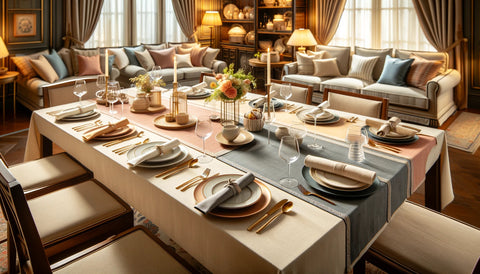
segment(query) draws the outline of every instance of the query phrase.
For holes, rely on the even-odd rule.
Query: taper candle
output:
[[[270,48],[268,48],[267,53],[267,84],[271,85],[271,63],[270,52]]]
[[[108,51],[106,48],[105,53],[105,76],[109,76],[108,65]]]
[[[174,81],[172,82],[177,83],[177,64],[176,57],[174,54]]]

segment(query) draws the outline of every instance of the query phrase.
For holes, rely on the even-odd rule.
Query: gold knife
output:
[[[269,216],[271,215],[281,208],[284,204],[288,202],[288,200],[287,199],[283,199],[273,206],[269,211],[254,223],[247,228],[248,231],[250,231],[257,225]]]

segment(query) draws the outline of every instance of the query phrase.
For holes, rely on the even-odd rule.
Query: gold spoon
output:
[[[174,171],[169,174],[168,174],[161,178],[163,179],[166,179],[178,173],[183,170],[187,169],[188,168],[193,168],[198,162],[198,158],[194,158],[190,160],[189,160],[187,165],[184,166]]]
[[[272,222],[282,214],[285,213],[289,212],[292,208],[293,206],[293,202],[289,201],[282,206],[281,211],[277,213],[263,225],[256,231],[256,233],[260,233]]]

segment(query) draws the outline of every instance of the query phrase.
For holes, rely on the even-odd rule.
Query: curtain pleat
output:
[[[318,19],[318,23],[316,35],[319,43],[323,45],[327,45],[331,41],[335,34],[339,24],[346,2],[346,0],[319,0],[317,4],[318,6],[316,13]]]
[[[172,3],[175,13],[175,15],[182,31],[189,41],[196,41],[195,20],[195,0],[173,0]]]
[[[82,47],[86,41],[90,38],[94,31],[100,17],[101,12],[104,0],[66,0],[66,28],[65,47],[77,46]]]

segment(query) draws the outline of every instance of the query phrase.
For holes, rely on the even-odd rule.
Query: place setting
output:
[[[263,109],[264,105],[265,104],[267,99],[267,95],[266,95],[259,98],[255,99],[249,101],[248,104],[250,107],[255,108]],[[272,103],[274,108],[276,109],[280,109],[281,108],[285,105],[283,101],[276,98],[271,97],[271,103]],[[273,96],[276,92],[274,91],[272,91],[270,96]]]
[[[130,167],[155,168],[168,167],[181,163],[189,157],[188,148],[182,144],[177,138],[167,141],[156,141],[139,144],[129,149],[126,154],[127,156],[128,162],[127,162]]]
[[[306,123],[315,125],[323,125],[336,123],[340,120],[340,116],[332,113],[326,110],[329,106],[328,101],[324,101],[316,107],[311,109],[304,109],[300,110],[295,113],[298,119]]]
[[[218,133],[215,137],[216,141],[223,145],[230,146],[239,146],[247,144],[254,140],[254,135],[245,129],[236,125],[232,124],[224,125],[222,131]]]
[[[187,97],[187,99],[202,99],[206,98],[210,96],[212,92],[212,90],[206,87],[208,86],[206,82],[201,82],[201,83],[194,85],[191,87],[186,86],[180,87],[179,86],[179,90],[181,90],[186,93]]]
[[[80,104],[76,106],[47,113],[54,116],[56,121],[73,122],[87,120],[97,118],[101,115],[99,111],[97,111],[96,107],[96,103],[89,103],[85,104]]]
[[[128,119],[124,118],[114,122],[110,122],[107,124],[102,124],[89,129],[82,134],[82,139],[86,142],[93,140],[102,141],[109,141],[126,138],[138,134],[135,126],[129,123]]]
[[[366,119],[366,125],[363,129],[366,133],[369,138],[376,142],[392,145],[407,145],[416,142],[419,138],[418,134],[421,130],[410,127],[403,126],[399,124],[402,121],[397,117],[393,117],[386,121],[378,121],[370,119]]]

